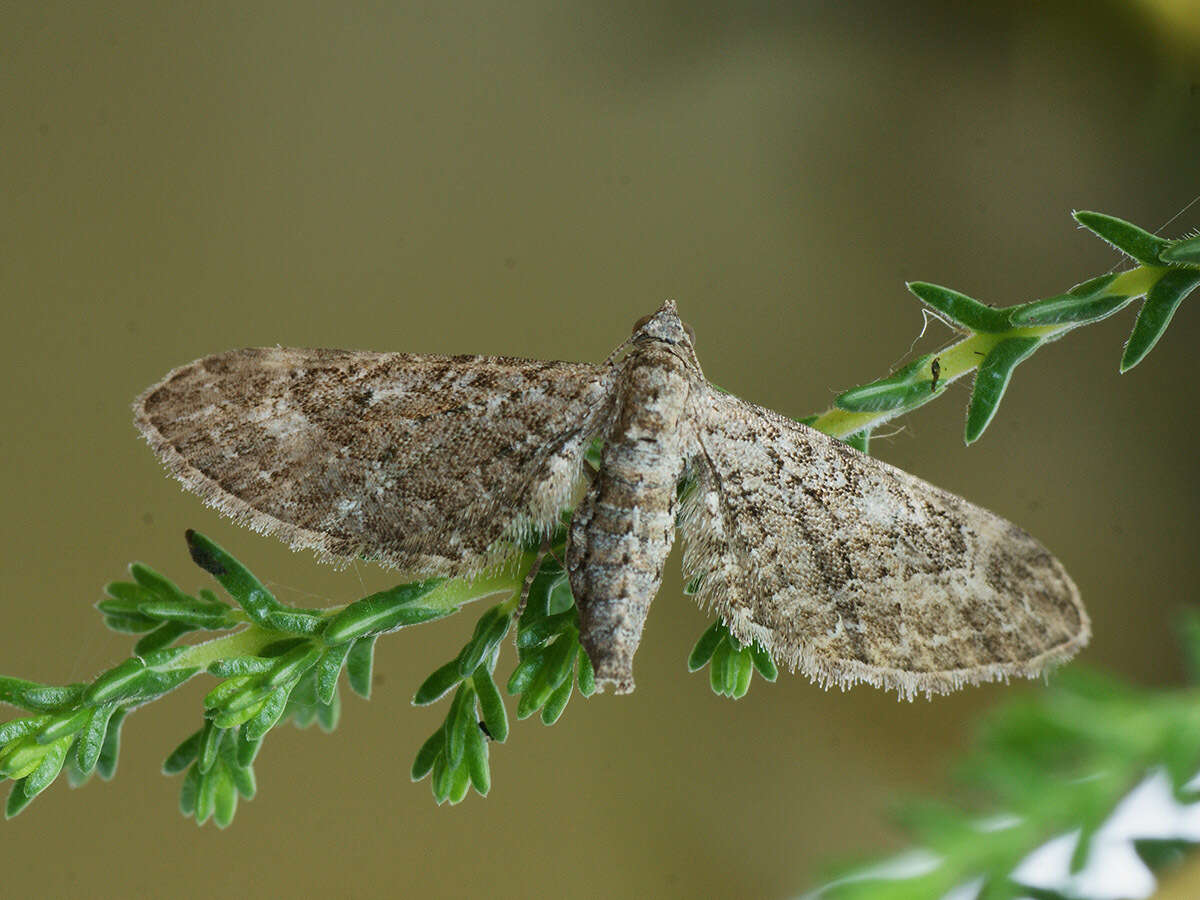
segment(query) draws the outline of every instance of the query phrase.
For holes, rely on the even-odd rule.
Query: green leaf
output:
[[[234,729],[246,722],[260,713],[271,693],[269,689],[255,686],[232,700],[224,707],[213,714],[211,720],[218,729]]]
[[[354,692],[365,699],[369,699],[371,690],[373,659],[376,636],[372,635],[355,640],[347,657],[346,668],[349,685]]]
[[[87,725],[78,738],[76,744],[76,765],[80,774],[86,777],[94,771],[103,747],[110,721],[117,709],[115,705],[102,705],[92,709]]]
[[[114,615],[105,615],[103,620],[106,627],[113,631],[120,633],[136,634],[151,631],[159,627],[160,623],[152,619],[140,616]]]
[[[516,666],[507,683],[506,690],[511,695],[520,694],[527,690],[529,686],[543,668],[547,650],[541,649],[530,653]]]
[[[1008,310],[995,309],[966,295],[948,288],[925,282],[912,282],[907,284],[908,289],[923,302],[956,323],[971,331],[983,333],[1001,333],[1009,329]]]
[[[318,725],[324,732],[328,733],[336,729],[340,717],[341,703],[339,695],[335,692],[328,703],[318,701],[315,706]]]
[[[575,602],[570,588],[569,579],[564,576],[556,581],[548,593],[547,602],[547,615],[551,616],[567,612],[575,607]]]
[[[1200,235],[1169,242],[1170,246],[1160,252],[1159,257],[1163,263],[1193,265],[1200,265]]]
[[[547,676],[548,670],[546,666],[542,666],[538,670],[526,689],[520,695],[518,702],[516,713],[519,720],[527,718],[543,706],[558,685],[550,682]]]
[[[381,633],[397,628],[424,622],[448,615],[457,610],[422,609],[416,603],[446,580],[442,577],[424,581],[402,585],[387,591],[380,592],[354,602],[328,620],[324,630],[325,640],[332,645],[355,639],[371,633]]]
[[[188,770],[180,789],[179,807],[182,814],[186,817],[192,817],[196,814],[201,778],[198,765],[193,764]]]
[[[209,772],[201,772],[196,799],[195,818],[198,824],[203,824],[211,817],[215,803],[216,782]]]
[[[571,696],[573,689],[573,680],[568,676],[551,694],[541,711],[541,721],[547,726],[555,724],[560,717]]]
[[[46,746],[41,762],[35,770],[23,780],[23,789],[28,797],[33,798],[47,787],[56,779],[64,764],[73,739],[68,736]]]
[[[96,604],[96,608],[106,615],[106,624],[114,630],[130,633],[149,631],[159,626],[158,621],[142,614],[138,610],[140,603],[155,599],[153,594],[138,584],[131,582],[113,582],[106,585],[103,590],[107,597]]]
[[[215,709],[225,707],[236,696],[243,693],[247,688],[252,688],[258,684],[258,679],[251,675],[236,675],[219,684],[207,693],[203,699],[203,704],[206,709]]]
[[[1077,211],[1072,215],[1079,223],[1093,232],[1119,250],[1141,263],[1151,265],[1159,265],[1160,255],[1169,246],[1170,242],[1158,237],[1127,221],[1103,214],[1089,211]]]
[[[439,752],[433,762],[431,777],[431,789],[436,802],[440,805],[446,801],[452,787],[452,770],[449,766],[444,752]]]
[[[1037,337],[1014,337],[1001,340],[988,354],[980,365],[976,378],[968,413],[965,434],[967,445],[971,444],[980,437],[994,416],[1016,366],[1034,352],[1041,343]]]
[[[187,651],[188,647],[168,647],[152,651],[141,657],[143,662],[148,669],[160,670],[165,667],[171,666],[177,659]],[[172,676],[173,672],[160,672],[154,674]],[[198,671],[198,666],[190,671]]]
[[[727,632],[722,622],[717,618],[704,632],[694,646],[689,656],[687,665],[689,672],[694,672],[702,668],[710,662],[717,648],[723,640]]]
[[[445,741],[444,728],[439,728],[427,739],[418,752],[414,760],[410,773],[411,781],[418,782],[431,772],[437,759],[443,752]]]
[[[490,672],[482,665],[472,676],[472,682],[478,698],[482,718],[493,740],[503,743],[508,736],[509,726],[505,707],[502,698]]]
[[[173,775],[184,771],[195,761],[199,758],[202,736],[202,731],[198,730],[193,733],[172,751],[164,761],[162,768],[163,773],[167,775]]]
[[[748,648],[744,648],[733,656],[732,690],[731,695],[733,699],[741,699],[748,691],[754,669],[752,657]]]
[[[471,784],[480,795],[486,796],[490,789],[490,772],[488,762],[488,756],[489,752],[487,742],[478,728],[473,728],[467,735],[464,757]]]
[[[752,658],[754,667],[762,678],[769,682],[775,682],[778,675],[778,669],[770,654],[759,644],[756,642],[751,644],[749,648]]]
[[[580,692],[584,697],[589,697],[595,693],[596,689],[594,670],[591,661],[583,647],[581,646],[578,654],[577,681]]]
[[[166,671],[148,671],[132,695],[126,695],[126,700],[139,700],[156,698],[174,689],[188,680],[199,671],[199,667],[187,667]]]
[[[326,621],[323,614],[311,611],[285,608],[271,612],[265,616],[262,624],[266,627],[278,631],[289,632],[306,635],[316,635],[320,633]]]
[[[14,780],[21,780],[36,770],[46,752],[45,747],[38,744],[34,738],[26,737],[9,745],[0,756],[0,777]]]
[[[24,779],[14,781],[6,805],[6,818],[11,819],[21,812],[28,804],[32,802],[33,797],[28,795],[24,789]]]
[[[1105,292],[1117,276],[1111,274],[1095,278],[1076,286],[1064,294],[1032,302],[1014,308],[1011,314],[1011,322],[1014,327],[1027,327],[1079,323],[1091,323],[1101,320],[1129,303],[1130,297],[1123,295],[1111,295]]]
[[[96,771],[103,780],[110,780],[115,775],[120,746],[121,729],[127,713],[126,708],[117,708],[109,719],[102,746],[96,764]]]
[[[310,646],[301,646],[295,648],[279,658],[273,670],[264,680],[265,686],[276,687],[296,682],[301,676],[315,665],[323,652],[320,647]]]
[[[73,707],[78,704],[85,692],[85,685],[77,684],[62,686],[47,685],[7,676],[0,676],[0,703],[5,703],[30,712],[55,712]]]
[[[1200,271],[1185,269],[1170,269],[1151,287],[1135,322],[1130,338],[1126,345],[1120,368],[1121,373],[1127,372],[1145,358],[1164,333],[1182,300],[1200,283]]]
[[[64,713],[52,718],[50,722],[36,737],[37,742],[41,744],[49,744],[57,741],[64,737],[73,735],[84,728],[91,719],[92,707],[83,707],[69,714]]]
[[[135,582],[126,582],[121,581],[107,583],[102,590],[108,599],[97,602],[96,607],[102,611],[116,614],[123,613],[135,613],[141,603],[153,599],[154,594]]]
[[[318,715],[321,705],[317,699],[314,680],[310,674],[303,677],[290,688],[290,693],[281,717],[289,719],[299,728],[308,728],[318,720]]]
[[[427,677],[417,690],[412,701],[413,705],[420,706],[429,705],[442,697],[462,681],[457,660],[453,660],[440,667]]]
[[[839,409],[851,412],[879,412],[906,409],[914,409],[931,398],[927,380],[922,382],[912,382],[898,385],[876,382],[851,389],[836,397],[833,404]],[[849,444],[850,437],[843,439]]]
[[[80,770],[78,764],[78,740],[73,746],[73,751],[69,752],[63,767],[67,777],[68,785],[73,789],[81,786],[89,780],[92,773]]]
[[[139,612],[148,617],[166,622],[175,622],[189,626],[188,630],[195,629],[203,629],[214,630],[234,627],[237,623],[232,614],[232,609],[226,602],[204,603],[187,597],[185,601],[176,602],[162,600],[145,602],[139,605]]]
[[[198,532],[189,529],[185,535],[190,555],[195,563],[214,577],[237,603],[242,607],[254,622],[269,628],[268,618],[271,613],[285,609],[249,570],[217,544]]]
[[[194,599],[181,590],[174,582],[147,566],[139,562],[134,562],[129,567],[129,571],[135,583],[151,595],[169,603],[177,603],[182,604],[195,603]]]
[[[226,731],[216,726],[211,722],[207,722],[202,732],[197,763],[202,775],[208,773],[217,760],[221,742]]]
[[[324,704],[330,704],[336,694],[339,676],[351,647],[350,642],[327,649],[324,653],[317,664],[315,674],[317,697]]]
[[[529,587],[524,610],[519,626],[519,630],[529,622],[548,614],[550,603],[550,595],[563,577],[561,566],[553,558],[543,557],[537,573]]]
[[[507,633],[510,626],[511,616],[503,612],[502,604],[494,607],[483,615],[478,622],[472,639],[463,649],[458,658],[458,671],[461,677],[466,678],[494,651]]]
[[[567,633],[559,636],[550,648],[546,658],[546,670],[547,683],[553,688],[565,682],[569,682],[573,673],[579,645],[576,633]]]
[[[237,806],[238,794],[235,783],[227,766],[222,763],[209,774],[208,779],[212,784],[212,813],[214,822],[218,828],[224,829],[232,822]]]
[[[265,702],[261,710],[251,719],[245,722],[242,726],[248,741],[260,741],[267,732],[275,726],[284,713],[291,691],[291,685],[284,684],[273,691]]]
[[[257,791],[256,780],[253,769],[247,765],[231,766],[229,770],[237,791],[240,795],[248,800],[253,798]]]
[[[476,715],[475,691],[470,684],[464,683],[459,687],[445,722],[446,732],[445,752],[448,766],[457,767],[462,760],[468,736],[473,732],[478,732]]]
[[[146,665],[138,658],[127,660],[98,677],[84,692],[83,701],[93,704],[107,703],[127,697],[137,692],[147,675]]]
[[[732,683],[732,663],[731,656],[733,651],[724,635],[712,657],[710,668],[710,686],[713,692],[719,695],[727,695],[731,689]]]
[[[874,412],[898,409],[913,405],[918,405],[930,399],[928,367],[934,354],[927,354],[911,362],[887,377],[868,384],[853,388],[836,397],[834,403],[837,408],[853,412]]]
[[[51,716],[47,715],[26,717],[10,720],[0,724],[0,751],[6,745],[23,737],[34,734],[51,721]]]
[[[547,617],[523,616],[518,632],[516,643],[518,649],[529,649],[546,643],[556,636],[573,627],[577,617],[574,607],[566,612]]]
[[[134,653],[140,656],[168,646],[181,636],[193,630],[190,626],[182,622],[176,622],[168,621],[163,623],[140,639],[134,646]]]
[[[450,787],[447,796],[452,805],[460,803],[465,798],[470,786],[470,771],[465,763],[450,771]]]
[[[95,607],[103,612],[123,613],[132,613],[137,612],[139,606],[150,600],[154,600],[155,594],[151,590],[147,590],[135,581],[111,581],[103,587],[104,596],[109,599],[98,602]]]
[[[238,765],[244,768],[252,764],[262,744],[262,736],[255,738],[250,738],[244,725],[236,731],[235,748],[235,755]]]

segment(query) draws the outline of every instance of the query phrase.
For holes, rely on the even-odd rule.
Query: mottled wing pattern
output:
[[[689,577],[699,578],[698,600],[716,609],[740,642],[758,641],[778,659],[825,685],[864,682],[896,690],[903,696],[947,692],[968,683],[1033,675],[1076,652],[1089,639],[1090,627],[1076,588],[1060,564],[1035,539],[1002,518],[767,409],[705,389],[694,400],[700,448],[695,467],[696,489],[687,502],[681,524],[686,541],[685,568]]]
[[[175,476],[209,504],[241,522],[332,559],[365,556],[400,568],[452,575],[470,574],[494,562],[497,541],[550,525],[571,499],[588,443],[605,418],[610,402],[610,369],[593,365],[490,357],[451,357],[262,347],[218,354],[177,369],[135,401],[136,425]]]

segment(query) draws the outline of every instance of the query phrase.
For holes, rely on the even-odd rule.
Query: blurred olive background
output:
[[[696,331],[707,377],[746,398],[798,417],[828,407],[836,391],[887,373],[922,329],[905,279],[935,280],[1001,305],[1052,294],[1121,263],[1117,254],[1073,225],[1071,209],[1095,208],[1156,229],[1196,197],[1200,120],[1195,18],[1183,7],[1105,3],[635,2],[162,4],[9,3],[0,10],[0,291],[3,301],[0,575],[6,624],[0,637],[0,672],[59,683],[90,678],[128,653],[129,639],[106,633],[91,605],[138,558],[194,589],[209,582],[187,559],[182,530],[196,526],[230,548],[291,603],[343,603],[393,582],[370,564],[337,572],[223,520],[166,478],[130,423],[130,400],[173,366],[231,347],[273,344],[603,360],[639,317],[672,296]],[[1030,685],[991,686],[912,705],[868,688],[827,692],[788,674],[736,703],[714,697],[684,660],[708,621],[670,575],[650,615],[632,697],[575,700],[553,729],[529,719],[492,750],[493,793],[441,810],[407,774],[414,753],[446,711],[410,707],[413,689],[470,635],[472,612],[380,640],[374,700],[345,696],[341,728],[331,735],[280,728],[258,756],[259,793],[226,833],[182,819],[175,810],[179,781],[159,775],[160,760],[200,722],[203,677],[127,721],[118,778],[71,792],[59,782],[0,834],[5,894],[202,897],[247,893],[347,896],[790,896],[813,884],[831,861],[902,846],[884,815],[896,797],[951,788],[948,772],[981,712]],[[1171,626],[1198,581],[1195,367],[1200,315],[1186,303],[1158,348],[1127,377],[1116,372],[1134,310],[1072,335],[1022,366],[990,431],[970,450],[961,439],[967,392],[962,386],[907,420],[874,453],[1011,518],[1047,542],[1078,580],[1096,628],[1083,660],[1145,684],[1169,685],[1184,677]],[[1178,235],[1200,224],[1199,203],[1163,231]],[[934,322],[917,349],[933,349],[950,334]]]

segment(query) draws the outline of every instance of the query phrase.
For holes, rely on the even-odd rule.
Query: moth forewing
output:
[[[761,643],[777,660],[823,684],[844,686],[861,681],[898,691],[903,696],[946,692],[968,684],[1017,676],[1032,677],[1074,654],[1090,637],[1090,624],[1075,585],[1057,560],[1029,534],[992,513],[801,424],[731,396],[713,392],[699,400],[701,460],[682,526],[686,542],[684,573],[699,579],[698,600],[715,608],[739,641]]]
[[[314,549],[322,559],[336,561],[365,556],[405,571],[467,576],[496,564],[529,531],[551,531],[581,477],[583,455],[605,417],[610,391],[608,370],[594,365],[471,356],[454,357],[280,348],[258,348],[218,354],[178,368],[138,398],[133,409],[138,427],[173,475],[210,505],[260,532],[276,534],[295,548]]]

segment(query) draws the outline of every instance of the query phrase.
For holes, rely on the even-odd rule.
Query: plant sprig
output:
[[[186,541],[193,560],[219,582],[237,606],[204,589],[190,596],[169,579],[139,563],[129,567],[133,581],[111,583],[98,606],[110,628],[142,634],[132,657],[86,684],[51,686],[0,676],[0,700],[32,714],[0,724],[0,775],[14,781],[6,809],[8,817],[20,812],[66,768],[73,786],[84,782],[94,771],[107,779],[115,773],[121,723],[129,712],[168,693],[203,670],[220,680],[204,698],[204,724],[171,752],[163,766],[167,774],[186,773],[180,799],[181,811],[202,823],[210,817],[222,828],[232,820],[238,799],[254,795],[253,761],[267,732],[287,719],[304,728],[315,722],[328,731],[337,725],[340,707],[337,684],[344,669],[352,691],[369,696],[373,650],[377,635],[452,614],[465,603],[509,588],[510,576],[502,574],[467,581],[427,580],[376,593],[339,609],[307,610],[281,604],[245,566],[205,536],[189,530]],[[230,634],[201,643],[163,648],[163,641],[201,630],[233,630]]]
[[[1200,282],[1200,236],[1171,241],[1157,237],[1128,222],[1098,212],[1077,212],[1074,219],[1140,264],[1125,272],[1092,278],[1062,294],[1005,308],[996,308],[951,289],[924,282],[909,283],[910,292],[965,335],[944,350],[919,357],[887,377],[843,392],[836,398],[834,407],[813,419],[811,426],[838,438],[873,429],[895,417],[913,411],[938,396],[952,383],[974,371],[978,371],[968,409],[965,438],[968,445],[979,438],[994,416],[1016,366],[1042,347],[1079,327],[1101,321],[1144,295],[1145,299],[1119,365],[1124,373],[1142,361],[1163,335],[1180,303]],[[938,362],[936,376],[932,364]]]
[[[490,788],[487,741],[504,742],[510,730],[506,710],[493,677],[501,647],[521,599],[519,594],[485,612],[478,621],[472,638],[454,659],[435,670],[417,690],[413,705],[429,705],[454,690],[455,694],[443,724],[428,739],[418,753],[410,773],[415,782],[431,774],[431,787],[437,802],[461,802],[470,787],[485,796]],[[523,610],[517,620],[516,644],[519,662],[506,683],[507,694],[518,696],[517,717],[522,720],[539,711],[544,725],[556,723],[576,687],[586,697],[595,691],[594,671],[579,642],[578,615],[564,571],[550,550],[530,583]],[[565,532],[550,543],[560,549],[565,543]]]
[[[202,535],[187,532],[191,558],[221,584],[233,605],[206,588],[189,595],[168,579],[138,562],[130,566],[131,581],[111,583],[98,605],[107,627],[140,636],[129,659],[86,684],[53,686],[0,676],[0,700],[30,714],[0,725],[0,776],[14,781],[6,812],[14,816],[65,770],[72,784],[115,773],[121,725],[129,712],[168,693],[202,671],[219,680],[205,697],[204,724],[169,755],[163,771],[185,774],[180,806],[186,815],[228,825],[239,798],[254,795],[253,761],[267,733],[282,721],[333,729],[339,717],[338,683],[343,669],[353,691],[368,697],[373,649],[378,635],[443,617],[482,597],[505,593],[509,597],[486,611],[458,656],[432,674],[419,688],[413,702],[422,706],[454,692],[445,721],[421,748],[411,770],[414,780],[429,776],[436,801],[458,803],[472,787],[483,795],[489,791],[488,740],[505,741],[508,719],[494,676],[502,642],[516,617],[517,665],[505,684],[520,720],[540,711],[544,724],[557,722],[576,687],[585,697],[596,689],[591,664],[579,644],[578,614],[562,566],[566,532],[561,527],[547,547],[515,547],[512,565],[477,579],[432,579],[400,585],[336,609],[304,609],[280,603],[244,565]],[[951,383],[976,371],[966,424],[966,442],[977,440],[994,416],[1015,368],[1037,350],[1076,328],[1099,321],[1145,295],[1121,362],[1121,372],[1139,363],[1160,339],[1183,299],[1200,283],[1200,236],[1168,241],[1111,216],[1081,211],[1075,219],[1139,263],[1127,272],[1094,278],[1056,296],[999,310],[947,288],[918,281],[908,286],[916,296],[964,334],[941,352],[922,355],[886,377],[841,393],[833,408],[802,421],[865,452],[873,429],[944,394]],[[770,682],[777,675],[774,663],[760,647],[742,647],[718,620],[705,632],[688,658],[692,672],[708,666],[712,691],[735,699],[746,694],[754,671]],[[180,644],[179,640],[202,630],[229,633],[200,643]],[[520,597],[528,574],[541,560],[522,610]]]

